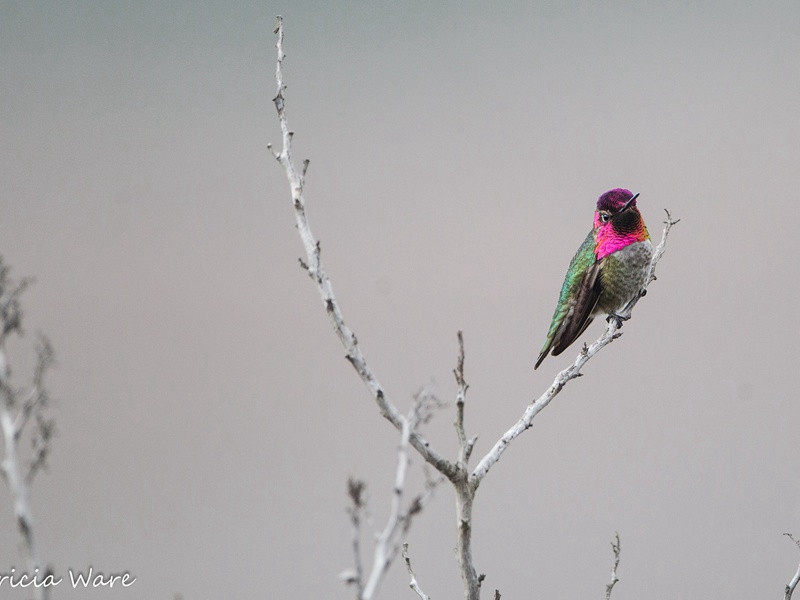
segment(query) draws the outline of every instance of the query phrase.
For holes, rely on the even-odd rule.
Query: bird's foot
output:
[[[615,313],[609,313],[608,317],[607,317],[606,321],[610,323],[612,320],[616,320],[617,328],[622,328],[624,321],[630,320],[630,316],[626,316],[624,317]]]

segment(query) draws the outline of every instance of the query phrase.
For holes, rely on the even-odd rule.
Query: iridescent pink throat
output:
[[[649,234],[642,220],[641,222],[642,226],[638,231],[627,233],[621,233],[615,230],[611,223],[602,223],[599,217],[599,213],[595,213],[595,227],[597,230],[597,241],[595,251],[596,258],[599,260],[634,243],[643,241],[649,239]]]

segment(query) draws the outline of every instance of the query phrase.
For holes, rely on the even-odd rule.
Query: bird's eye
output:
[[[605,223],[609,221],[610,219],[610,214],[606,212],[601,212],[600,215],[601,222]]]

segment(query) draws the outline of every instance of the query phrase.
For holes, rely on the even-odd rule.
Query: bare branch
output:
[[[404,417],[391,401],[362,353],[355,335],[345,322],[330,280],[323,266],[319,242],[310,229],[303,192],[308,163],[304,161],[302,171],[296,168],[292,154],[293,133],[288,126],[285,107],[285,89],[282,70],[285,57],[283,50],[283,20],[278,16],[277,33],[276,95],[274,99],[282,134],[282,148],[279,152],[268,146],[285,171],[290,187],[296,223],[306,254],[299,263],[316,284],[323,304],[338,338],[345,349],[346,357],[370,392],[382,416],[401,432],[401,441],[390,517],[378,540],[372,569],[360,597],[364,600],[371,599],[382,577],[398,550],[398,532],[406,532],[411,517],[418,512],[425,496],[420,496],[404,511],[402,507],[402,497],[408,458],[406,451],[409,444],[430,464],[451,481],[455,489],[458,530],[457,554],[468,600],[478,600],[484,576],[478,574],[473,564],[471,552],[472,507],[476,491],[482,480],[514,439],[531,426],[534,418],[563,388],[569,381],[580,376],[583,365],[604,347],[620,336],[619,321],[612,319],[603,335],[592,344],[584,347],[572,365],[558,374],[549,388],[528,406],[521,417],[494,445],[470,473],[467,466],[477,438],[467,439],[464,424],[465,400],[468,387],[464,375],[464,354],[463,335],[459,332],[459,354],[455,374],[457,386],[457,411],[455,425],[459,443],[459,459],[453,463],[434,450],[415,428],[421,416],[413,411]],[[667,212],[663,236],[652,257],[646,282],[639,296],[633,299],[618,315],[623,318],[628,317],[633,308],[655,277],[655,268],[663,253],[669,229],[676,223]],[[354,576],[359,583],[362,577],[358,572]]]
[[[614,555],[614,562],[611,571],[611,579],[609,583],[606,587],[606,600],[610,600],[613,588],[619,580],[617,576],[617,570],[620,561],[621,547],[618,531],[615,536],[615,540],[611,544]]]
[[[372,600],[375,596],[384,576],[400,549],[402,538],[407,534],[414,516],[419,514],[432,496],[436,483],[428,481],[426,492],[416,497],[404,508],[403,501],[408,466],[410,462],[408,448],[412,434],[421,421],[427,420],[436,402],[434,396],[424,388],[416,394],[414,405],[407,416],[401,417],[402,421],[401,441],[398,447],[398,459],[389,517],[383,531],[379,534],[373,556],[373,565],[360,596],[360,600]]]
[[[457,332],[459,350],[457,363],[457,367],[453,370],[458,388],[456,404],[457,412],[456,420],[454,424],[459,442],[459,455],[458,462],[461,467],[465,469],[469,460],[476,438],[467,441],[464,425],[464,413],[466,393],[469,386],[466,382],[464,375],[464,365],[465,359],[463,333],[461,330]]]
[[[791,581],[785,587],[785,591],[784,600],[791,600],[794,590],[800,580],[800,566],[798,566],[798,569],[795,574]]]
[[[353,505],[348,509],[351,518],[352,532],[352,549],[354,557],[354,571],[347,571],[339,575],[347,584],[356,585],[357,597],[360,598],[363,592],[363,571],[361,559],[360,543],[361,533],[361,517],[365,504],[364,496],[365,482],[350,478],[348,481],[348,494]]]
[[[794,591],[796,587],[800,581],[800,564],[794,576],[790,582],[785,586],[784,600],[791,600]],[[800,540],[796,540],[791,533],[783,533],[788,537],[800,548]]]
[[[472,516],[472,507],[477,486],[472,484],[469,479],[468,463],[476,438],[467,440],[464,425],[465,398],[468,387],[464,374],[465,356],[463,334],[460,330],[457,335],[459,348],[456,368],[454,372],[457,385],[456,418],[454,425],[459,443],[459,455],[455,471],[450,479],[455,489],[458,532],[456,551],[467,600],[478,600],[480,593],[480,588],[483,576],[479,576],[473,562],[471,548]]]
[[[304,176],[307,164],[301,172],[296,168],[292,153],[292,141],[293,133],[289,128],[286,115],[283,74],[282,68],[285,57],[283,50],[284,31],[282,18],[278,16],[278,22],[275,31],[278,37],[276,74],[277,92],[274,100],[281,128],[283,145],[281,150],[273,153],[283,168],[289,181],[297,228],[307,254],[306,259],[301,263],[317,285],[321,298],[337,335],[346,351],[346,357],[369,390],[376,403],[381,414],[398,430],[402,430],[403,424],[402,415],[388,398],[376,375],[369,366],[358,345],[356,336],[346,324],[333,291],[332,283],[323,266],[319,243],[311,231],[305,211],[306,202],[303,196]],[[409,442],[424,459],[442,473],[449,476],[455,469],[454,465],[431,447],[429,443],[413,430]]]
[[[401,432],[401,440],[398,450],[398,463],[393,491],[390,516],[376,543],[371,571],[365,583],[361,569],[359,533],[362,506],[360,496],[351,485],[353,536],[353,548],[356,564],[355,572],[344,579],[358,586],[358,596],[363,600],[372,600],[386,571],[399,550],[400,537],[408,531],[413,516],[419,513],[432,495],[435,485],[429,481],[425,493],[417,497],[405,509],[402,502],[409,458],[407,451],[409,445],[413,446],[425,460],[444,475],[451,476],[456,467],[432,448],[416,430],[417,425],[428,420],[433,409],[438,403],[433,395],[422,390],[416,397],[413,409],[408,416],[403,416],[387,397],[375,374],[368,365],[358,345],[356,336],[346,324],[333,291],[332,283],[323,266],[319,241],[313,235],[307,219],[303,194],[304,182],[309,163],[305,160],[301,172],[296,168],[292,154],[293,132],[289,129],[285,108],[285,88],[282,69],[285,56],[283,49],[284,32],[282,18],[278,17],[277,28],[276,95],[274,99],[282,134],[282,148],[279,152],[268,146],[285,171],[290,187],[297,228],[306,251],[306,258],[300,260],[300,264],[317,285],[321,298],[335,331],[346,351],[346,357],[367,387],[377,404],[381,414]]]
[[[28,470],[25,476],[26,483],[30,485],[39,470],[46,468],[46,462],[50,449],[50,441],[54,434],[55,430],[55,421],[52,419],[47,419],[40,412],[36,414],[36,428],[33,435],[32,446],[32,457],[30,461]]]
[[[522,416],[495,444],[491,450],[480,460],[470,477],[475,485],[479,484],[488,471],[499,459],[512,441],[531,426],[536,415],[547,406],[569,381],[582,375],[581,370],[584,365],[603,348],[621,335],[617,321],[611,319],[605,332],[589,346],[584,346],[572,365],[557,374],[551,386],[538,398],[527,407]],[[629,317],[634,306],[645,293],[650,283],[655,280],[655,268],[664,252],[668,235],[671,228],[680,220],[673,220],[667,210],[667,217],[660,242],[654,251],[650,264],[648,277],[642,290],[618,315],[623,318]]]
[[[372,566],[365,582],[361,558],[361,531],[362,515],[366,507],[364,482],[352,479],[348,480],[348,494],[352,505],[349,509],[352,527],[352,546],[354,558],[354,569],[345,571],[338,576],[348,584],[355,585],[358,600],[371,600],[376,597],[378,589],[385,575],[400,549],[402,539],[407,535],[414,517],[422,511],[432,497],[435,487],[444,478],[433,479],[426,473],[425,491],[415,497],[406,505],[404,500],[407,472],[410,461],[408,450],[411,436],[417,426],[429,420],[434,410],[440,406],[438,399],[429,389],[423,388],[414,396],[414,403],[407,416],[402,417],[403,423],[402,435],[398,448],[398,460],[393,489],[389,516],[383,529],[377,537],[373,555]]]
[[[36,425],[32,439],[33,454],[25,478],[29,485],[38,471],[46,466],[46,460],[50,449],[49,444],[55,430],[54,421],[45,417],[43,412],[49,402],[49,396],[44,384],[44,378],[47,371],[53,363],[53,351],[49,342],[44,336],[40,336],[37,346],[37,362],[34,372],[32,385],[23,402],[15,420],[15,427],[19,433],[24,429],[32,415],[35,417]]]
[[[40,573],[40,563],[35,549],[33,521],[29,487],[35,473],[44,466],[54,428],[52,421],[45,418],[43,411],[48,403],[48,395],[44,386],[44,376],[52,361],[53,352],[46,339],[41,338],[37,348],[38,359],[34,370],[32,383],[28,391],[17,389],[11,383],[5,349],[6,338],[10,333],[22,334],[21,320],[22,314],[19,301],[20,295],[31,281],[27,279],[15,284],[9,277],[9,270],[0,257],[0,396],[0,430],[2,434],[4,451],[0,467],[0,474],[8,486],[12,496],[15,520],[29,575]],[[32,435],[33,455],[27,469],[23,469],[19,446],[23,432],[31,417],[35,418],[36,428]],[[48,591],[45,586],[35,587],[35,597],[39,600],[47,599]],[[45,574],[50,571],[41,570]]]
[[[474,565],[471,549],[472,517],[472,508],[477,485],[472,483],[465,468],[460,468],[457,476],[452,481],[456,494],[456,509],[458,528],[457,544],[456,551],[467,600],[478,600],[480,596],[480,590],[484,575],[478,573]]]
[[[408,554],[408,544],[404,542],[403,547],[402,555],[404,559],[410,579],[409,587],[418,595],[421,600],[430,600],[430,597],[423,592],[418,583],[412,568],[410,558]]]
[[[16,333],[20,335],[23,333],[21,324],[22,314],[19,299],[21,295],[34,280],[31,278],[25,278],[15,284],[9,277],[10,268],[2,262],[2,258],[0,258],[0,321],[3,325],[0,328],[0,344],[2,344],[7,336],[12,333]],[[1,375],[6,375],[4,371]]]

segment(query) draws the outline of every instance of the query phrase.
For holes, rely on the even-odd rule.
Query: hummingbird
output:
[[[639,195],[622,188],[615,188],[601,195],[598,199],[594,216],[594,225],[570,263],[546,339],[534,368],[538,367],[550,351],[554,357],[562,352],[580,336],[598,314],[608,314],[608,320],[616,319],[620,327],[625,319],[616,314],[642,291],[653,251],[649,234],[635,200]]]

